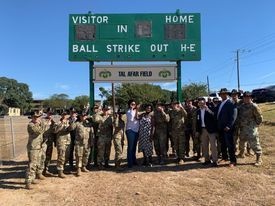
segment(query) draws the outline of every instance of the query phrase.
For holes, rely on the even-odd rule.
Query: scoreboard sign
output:
[[[69,17],[69,61],[176,61],[180,60],[185,61],[199,61],[201,57],[200,17],[200,13],[186,13],[182,14],[178,12],[177,13],[157,14],[71,14]]]

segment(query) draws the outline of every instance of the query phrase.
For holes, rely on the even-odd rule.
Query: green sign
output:
[[[69,60],[72,61],[176,61],[180,60],[185,61],[199,61],[201,57],[200,17],[199,13],[186,13],[182,14],[178,12],[177,13],[157,14],[71,14],[69,18]]]

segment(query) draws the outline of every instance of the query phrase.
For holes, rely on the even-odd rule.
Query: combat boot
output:
[[[58,173],[58,177],[62,178],[66,178],[63,172],[63,170],[59,170]]]
[[[52,173],[47,170],[44,170],[42,174],[46,177],[50,177],[54,176]]]
[[[41,180],[45,180],[47,178],[44,176],[40,173],[41,174],[37,174],[37,179]]]
[[[245,158],[244,153],[245,152],[241,152],[235,157],[240,158]]]
[[[79,168],[77,168],[77,171],[76,176],[80,176],[81,174],[81,169]]]
[[[261,154],[256,154],[256,161],[255,166],[261,166],[262,165],[262,161]]]
[[[82,167],[81,170],[83,172],[90,172],[85,168],[87,167]]]
[[[33,189],[32,188],[31,183],[29,182],[27,182],[25,188],[29,190]]]
[[[31,183],[34,184],[39,184],[39,182],[37,180],[33,179]]]
[[[178,165],[183,165],[184,164],[184,160],[182,159],[180,159],[178,163]]]

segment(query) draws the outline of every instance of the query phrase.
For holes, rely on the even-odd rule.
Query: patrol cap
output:
[[[83,111],[81,112],[79,112],[78,115],[81,116],[88,116],[87,112]]]
[[[61,113],[61,115],[68,115],[69,113],[69,111],[67,110],[62,110]]]
[[[77,113],[76,109],[73,107],[71,107],[69,111],[73,113]]]
[[[35,110],[31,112],[30,115],[32,117],[41,117],[42,116],[42,112],[39,110]]]
[[[53,111],[51,107],[49,107],[46,109],[46,113],[49,114],[53,114]]]
[[[231,94],[231,95],[234,94],[240,95],[241,93],[235,89],[232,89]]]
[[[110,106],[106,105],[105,105],[101,108],[104,110],[110,110],[112,108]]]
[[[173,101],[172,104],[180,104],[180,102],[178,101]]]
[[[248,91],[246,91],[243,93],[243,97],[252,97],[252,93]]]

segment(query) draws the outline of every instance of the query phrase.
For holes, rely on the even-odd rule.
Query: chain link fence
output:
[[[27,126],[28,122],[30,121],[27,116],[14,117],[4,116],[5,117],[0,117],[0,164],[1,166],[3,160],[10,160],[15,158],[25,152],[26,152],[26,147],[28,139]]]

